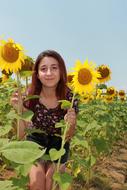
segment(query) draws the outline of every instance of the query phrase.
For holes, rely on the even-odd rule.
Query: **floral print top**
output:
[[[34,113],[33,117],[32,118],[32,122],[29,127],[31,128],[40,129],[44,132],[49,135],[61,134],[61,129],[59,128],[55,128],[55,124],[61,120],[65,118],[64,117],[67,112],[67,110],[62,110],[59,104],[56,108],[49,108],[51,109],[46,108],[46,106],[40,103],[38,98],[37,102],[32,110]],[[73,95],[70,90],[69,90],[66,95],[66,100],[72,101],[71,100]],[[78,111],[78,101],[79,100],[75,99],[73,105],[73,109],[74,107],[76,114]]]

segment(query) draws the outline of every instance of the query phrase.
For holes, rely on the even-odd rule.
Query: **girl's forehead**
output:
[[[47,66],[52,65],[58,65],[59,64],[57,60],[55,58],[51,57],[44,57],[40,62],[39,66],[43,66],[43,65]]]

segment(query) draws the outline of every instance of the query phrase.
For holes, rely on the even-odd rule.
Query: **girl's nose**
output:
[[[51,73],[51,69],[49,69],[51,68],[47,69],[47,75],[50,75]]]

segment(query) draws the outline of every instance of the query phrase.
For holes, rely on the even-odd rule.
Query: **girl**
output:
[[[51,50],[47,50],[39,54],[36,60],[34,67],[34,71],[32,77],[32,83],[28,93],[28,95],[39,95],[39,98],[24,101],[24,107],[33,111],[34,113],[31,124],[29,124],[30,129],[31,128],[41,129],[43,133],[42,134],[38,133],[34,133],[27,135],[27,139],[35,142],[46,148],[46,154],[48,154],[50,149],[53,148],[59,150],[61,146],[61,136],[57,136],[61,134],[61,128],[55,128],[55,124],[61,120],[61,119],[65,119],[68,123],[70,127],[66,135],[66,142],[64,147],[66,151],[62,157],[60,163],[61,161],[60,172],[64,172],[65,168],[65,164],[68,158],[69,148],[69,142],[74,133],[76,125],[76,113],[78,109],[77,106],[77,100],[74,100],[73,108],[66,110],[61,109],[59,101],[65,99],[71,101],[73,95],[70,90],[66,85],[67,81],[67,74],[65,64],[63,58],[55,51]],[[39,160],[37,164],[32,166],[29,174],[30,182],[30,190],[52,190],[52,178],[55,168],[57,160],[55,162]],[[24,128],[28,126],[28,123],[22,121],[22,125],[20,128],[20,138],[24,137]],[[15,106],[17,101],[16,97],[17,95],[15,94],[12,100],[12,104]]]

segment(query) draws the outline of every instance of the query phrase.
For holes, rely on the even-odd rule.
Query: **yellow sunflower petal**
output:
[[[96,90],[95,89],[96,85],[99,81],[97,78],[99,75],[99,74],[95,68],[91,63],[90,65],[87,59],[83,64],[79,61],[78,60],[78,65],[77,63],[75,69],[74,67],[75,72],[73,72],[74,76],[73,75],[72,86],[75,92],[80,94],[83,95],[81,94],[91,93]]]
[[[12,72],[16,73],[17,71],[21,69],[22,63],[25,58],[24,52],[21,49],[20,51],[19,45],[16,44],[13,39],[9,39],[7,42],[3,40],[0,40],[0,67],[1,69],[6,71],[7,73]]]
[[[100,83],[104,83],[110,80],[111,78],[111,72],[110,68],[106,65],[99,65],[101,66],[97,67],[97,71],[100,73],[100,77],[98,77]]]

